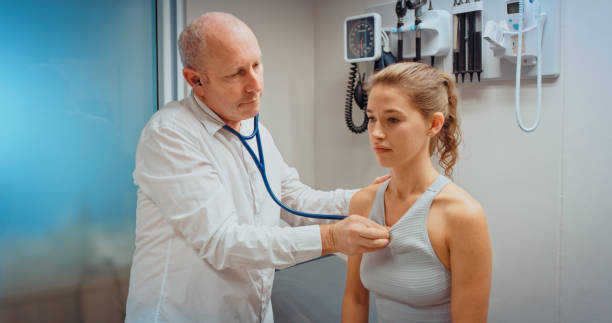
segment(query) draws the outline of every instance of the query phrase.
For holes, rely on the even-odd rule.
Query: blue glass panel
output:
[[[77,283],[84,272],[112,266],[122,268],[129,267],[134,241],[136,190],[132,180],[135,150],[140,131],[157,107],[155,37],[155,0],[120,0],[86,1],[81,0],[41,1],[12,1],[0,7],[0,110],[2,118],[0,136],[0,299],[11,295]]]

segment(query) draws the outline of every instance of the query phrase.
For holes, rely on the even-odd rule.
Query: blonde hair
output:
[[[429,150],[430,155],[437,153],[440,165],[444,170],[446,176],[452,177],[453,168],[458,158],[458,147],[461,140],[461,132],[457,112],[457,106],[458,100],[454,88],[454,81],[446,74],[426,64],[413,62],[404,62],[391,65],[373,75],[368,81],[367,87],[368,95],[374,86],[381,84],[398,86],[404,89],[408,98],[427,119],[437,112],[441,112],[444,116],[444,123],[439,133],[430,141]]]

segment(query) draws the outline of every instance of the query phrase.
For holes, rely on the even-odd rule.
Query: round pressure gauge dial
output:
[[[374,27],[370,19],[364,19],[356,21],[350,28],[348,38],[349,36],[348,44],[350,51],[350,57],[355,58],[371,57],[374,53]]]
[[[375,13],[351,17],[350,17],[345,20],[345,61],[350,62],[371,61],[379,58],[381,50],[380,46],[380,16]]]

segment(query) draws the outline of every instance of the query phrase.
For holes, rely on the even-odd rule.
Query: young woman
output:
[[[349,257],[346,288],[343,301],[342,322],[367,322],[369,309],[369,292],[375,293],[379,322],[486,322],[487,318],[491,276],[491,248],[485,213],[480,204],[466,192],[449,180],[457,158],[460,130],[457,118],[457,99],[452,78],[424,63],[396,63],[377,73],[369,80],[368,131],[371,145],[379,164],[391,170],[391,178],[383,183],[365,188],[356,193],[351,200],[349,214],[360,214],[390,228],[390,244],[383,250]],[[432,163],[431,156],[436,154],[445,175],[440,175]]]

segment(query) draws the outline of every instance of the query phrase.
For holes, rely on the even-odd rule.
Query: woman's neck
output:
[[[417,194],[421,194],[426,191],[428,187],[432,184],[439,175],[438,171],[433,166],[428,155],[427,157],[415,158],[414,160],[407,163],[391,169],[391,179],[388,188],[388,193],[390,193],[393,198],[403,199],[411,195]]]

